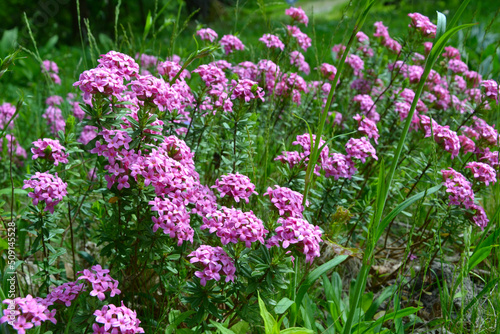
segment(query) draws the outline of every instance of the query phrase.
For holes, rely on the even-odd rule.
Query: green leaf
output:
[[[249,323],[245,321],[241,321],[232,326],[231,329],[235,334],[246,334],[248,331],[249,327]]]
[[[60,250],[53,254],[49,256],[49,262],[48,260],[49,265],[50,265],[54,264],[58,257],[64,254],[66,254],[66,250],[65,248],[61,248]]]
[[[403,309],[388,313],[378,319],[370,324],[369,327],[364,330],[364,332],[367,332],[376,327],[382,324],[386,321],[392,320],[392,321],[408,316],[417,312],[422,308],[420,307],[410,307]]]
[[[490,252],[491,252],[492,248],[499,246],[493,243],[499,240],[500,234],[500,228],[498,228],[478,245],[474,252],[468,261],[468,272],[469,272],[480,263],[489,256]]]
[[[264,321],[265,331],[266,334],[272,334],[279,333],[279,331],[276,320],[273,317],[267,310],[266,307],[259,294],[258,296],[258,300],[260,312],[260,314]]]
[[[147,14],[146,22],[143,35],[143,40],[145,40],[150,30],[153,23],[153,19],[152,18],[151,13],[152,12],[148,11],[148,16]]]
[[[437,22],[437,26],[435,40],[439,40],[439,39],[446,31],[446,16],[442,13],[438,11],[437,12],[437,17],[438,15]]]
[[[285,313],[288,309],[288,308],[295,302],[285,297],[278,302],[274,309],[276,314],[281,314]]]
[[[376,313],[380,305],[386,300],[392,296],[397,289],[397,285],[392,285],[385,288],[375,301],[371,304],[370,308],[366,311],[364,319],[368,321],[372,319]]]
[[[29,192],[23,189],[14,189],[14,194],[17,195],[27,195],[28,193]],[[10,188],[5,188],[0,190],[0,195],[11,195],[12,189]]]
[[[378,227],[377,234],[375,238],[377,242],[385,229],[394,218],[400,213],[414,203],[419,200],[426,196],[434,193],[440,189],[442,184],[435,186],[417,194],[409,198],[402,202],[395,208],[383,219]]]
[[[215,326],[222,334],[235,334],[232,330],[225,328],[223,325],[212,320],[210,320],[211,324]]]
[[[298,310],[307,291],[316,281],[320,277],[327,272],[349,257],[346,255],[341,255],[336,257],[325,263],[308,274],[304,281],[301,285],[299,289],[295,298],[295,302],[294,306],[291,310],[292,325],[295,322],[292,322],[296,319]]]
[[[471,0],[466,0],[462,2],[459,8],[455,14],[450,22],[449,27],[454,27],[457,23],[459,19],[463,13],[465,9],[468,5],[470,1]]]
[[[281,331],[280,334],[312,334],[315,332],[309,329],[296,327],[290,327],[292,328],[288,328]]]

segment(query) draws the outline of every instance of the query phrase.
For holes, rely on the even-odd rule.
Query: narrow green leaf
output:
[[[446,31],[446,16],[442,13],[438,11],[437,12],[437,26],[435,40],[439,40],[439,39]]]
[[[312,334],[315,332],[309,329],[296,327],[295,327],[291,327],[281,331],[280,334]]]
[[[145,40],[152,26],[153,22],[152,18],[151,13],[152,12],[148,11],[148,16],[147,14],[146,22],[143,35],[143,40]]]
[[[374,241],[378,241],[383,232],[390,222],[400,213],[414,203],[428,195],[432,194],[439,190],[442,186],[442,184],[435,186],[417,194],[409,198],[402,202],[397,206],[386,216],[384,218],[381,222],[378,228],[376,237]]]
[[[450,22],[449,27],[453,27],[457,24],[459,19],[463,13],[470,2],[470,0],[464,0]]]
[[[420,307],[410,307],[403,309],[388,313],[378,319],[372,323],[371,324],[364,332],[368,332],[372,329],[382,324],[386,321],[392,320],[392,321],[408,316],[417,312],[422,308]]]
[[[236,334],[231,330],[226,328],[221,324],[214,321],[210,319],[211,324],[215,326],[222,334]]]

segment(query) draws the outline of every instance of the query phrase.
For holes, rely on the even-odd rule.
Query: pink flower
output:
[[[104,293],[106,292],[110,292],[110,297],[114,297],[116,295],[122,293],[118,288],[119,282],[111,277],[108,269],[104,269],[99,265],[91,266],[91,270],[86,269],[78,273],[81,274],[76,280],[85,280],[91,283],[92,289],[90,293],[91,296],[97,296],[99,300],[103,301],[106,297]]]
[[[139,74],[139,66],[132,57],[122,53],[117,52],[112,50],[107,53],[103,55],[98,60],[99,64],[98,68],[103,68],[107,69],[111,72],[115,73],[119,76],[127,80],[129,80]]]
[[[359,31],[358,33],[357,31],[356,38],[359,43],[362,43],[369,42],[369,38],[366,34],[361,31]]]
[[[305,61],[303,54],[298,51],[292,51],[290,54],[290,64],[296,66],[299,70],[300,71],[307,75],[310,73],[310,68],[309,64]]]
[[[479,181],[483,182],[488,186],[490,182],[492,184],[496,183],[496,172],[494,168],[493,168],[487,164],[479,162],[471,162],[467,163],[466,168],[468,168],[472,171],[474,178],[478,180]]]
[[[225,282],[234,281],[236,268],[233,261],[221,247],[214,247],[206,245],[202,245],[188,255],[188,257],[191,257],[190,262],[193,263],[200,263],[204,268],[204,270],[195,272],[195,275],[200,278],[201,285],[205,286],[207,280],[213,280],[220,281],[220,274],[221,270],[226,276]]]
[[[16,111],[16,107],[11,104],[6,102],[1,105],[0,106],[0,130],[4,130],[6,128],[7,124],[8,123],[9,123],[8,128],[13,128],[14,124],[14,119],[12,119]],[[16,118],[18,117],[17,115]]]
[[[268,196],[273,204],[278,210],[280,216],[289,217],[295,217],[302,218],[302,213],[304,209],[302,203],[303,199],[303,195],[286,187],[281,187],[275,184],[275,190],[268,186],[266,193],[263,194],[263,196]]]
[[[347,64],[353,69],[355,77],[356,76],[362,76],[362,72],[364,69],[364,62],[359,56],[351,54],[349,54],[346,59],[346,64]]]
[[[412,23],[408,26],[414,28],[418,30],[425,37],[429,37],[434,38],[436,34],[437,27],[431,22],[430,22],[429,18],[419,13],[411,13],[407,15],[412,19]]]
[[[229,173],[231,174],[223,175],[218,179],[217,178],[215,185],[211,187],[216,188],[220,193],[221,198],[228,194],[238,203],[243,198],[248,204],[249,200],[249,197],[253,194],[259,195],[255,190],[255,185],[251,182],[250,178],[244,175],[238,173],[234,174]]]
[[[276,235],[272,237],[268,240],[268,248],[274,245],[278,246],[281,242],[281,246],[286,249],[291,245],[296,245],[297,250],[306,255],[306,262],[312,263],[315,257],[320,257],[320,247],[319,245],[322,241],[322,233],[318,226],[313,225],[301,218],[290,217],[286,218],[279,217],[278,222],[279,225],[275,230]]]
[[[39,139],[32,143],[34,147],[30,149],[33,154],[32,160],[36,160],[38,158],[42,158],[49,161],[53,161],[55,166],[58,166],[59,163],[68,163],[68,159],[66,158],[70,155],[64,153],[65,149],[58,140],[54,140],[47,138]]]
[[[224,207],[212,214],[210,214],[203,218],[203,224],[200,228],[201,230],[208,229],[210,233],[216,232],[216,235],[221,238],[221,243],[225,245],[231,242],[232,243],[244,242],[247,248],[251,248],[253,243],[258,241],[264,245],[264,238],[268,231],[264,227],[263,221],[256,217],[253,211],[244,212],[238,209]]]
[[[236,50],[244,50],[245,46],[243,44],[236,36],[232,35],[226,35],[221,38],[220,43],[224,48],[226,55],[228,55]]]
[[[379,158],[376,155],[376,151],[370,143],[366,137],[363,137],[359,139],[352,138],[347,142],[345,146],[348,157],[360,159],[364,163],[366,162],[366,158],[370,156],[376,160]]]
[[[100,94],[108,96],[111,95],[118,97],[126,88],[123,83],[123,78],[116,72],[104,67],[100,67],[85,71],[80,75],[79,80],[72,85],[77,86],[84,92],[84,99],[90,99],[92,95]]]
[[[233,85],[231,99],[235,99],[242,98],[247,102],[253,99],[260,98],[264,103],[264,90],[260,87],[259,87],[257,83],[251,80],[247,79],[242,79],[237,82],[234,79],[232,82],[232,87]]]
[[[67,194],[67,183],[63,182],[55,173],[55,176],[48,173],[43,173],[37,172],[28,180],[24,180],[24,184],[23,189],[32,188],[33,192],[28,193],[28,196],[33,199],[33,205],[38,205],[39,201],[45,202],[45,207],[44,211],[49,211],[54,214],[54,208]]]
[[[322,167],[325,171],[325,176],[329,177],[333,176],[336,181],[340,178],[347,178],[351,179],[353,175],[357,172],[355,165],[351,158],[345,155],[338,153],[334,153],[323,163]]]
[[[474,215],[472,217],[473,222],[479,227],[480,227],[482,231],[488,225],[489,221],[483,207],[480,206],[480,205],[474,204],[470,208],[475,211]]]
[[[499,92],[499,86],[497,82],[493,80],[483,80],[485,81],[481,81],[480,85],[484,88],[484,94],[487,98],[492,99],[498,102]]]
[[[274,48],[279,49],[283,51],[285,46],[278,36],[270,34],[265,34],[258,40],[261,41],[269,48]]]
[[[442,55],[442,57],[450,59],[455,59],[460,60],[461,56],[459,50],[455,48],[450,46],[447,46],[443,49],[445,49],[445,51]]]
[[[448,69],[455,73],[457,73],[461,74],[466,72],[467,70],[468,72],[468,67],[465,63],[458,59],[450,59],[448,63]]]
[[[323,76],[327,79],[331,81],[333,81],[337,72],[337,70],[334,66],[327,63],[323,63],[320,68],[320,70]]]
[[[199,37],[203,40],[207,40],[212,43],[218,38],[218,34],[213,30],[209,28],[204,28],[206,29],[201,29],[196,32],[196,35],[201,36]]]
[[[369,138],[373,138],[376,144],[378,144],[378,138],[380,137],[376,123],[369,119],[365,117],[358,114],[357,114],[353,117],[357,122],[358,120],[358,131],[359,131],[363,134],[367,135]]]
[[[302,23],[306,26],[308,25],[308,18],[304,11],[303,11],[301,7],[298,8],[292,7],[285,10],[285,14],[289,16],[295,21]]]
[[[446,192],[451,194],[449,196],[450,204],[457,205],[464,205],[467,209],[472,207],[474,204],[474,193],[471,186],[470,182],[461,174],[450,167],[449,170],[441,170],[444,180],[444,184],[447,189]]]
[[[305,33],[301,32],[299,28],[295,26],[291,26],[289,25],[288,24],[287,29],[291,36],[295,38],[299,47],[301,47],[305,52],[312,44],[311,45],[312,40]]]
[[[144,329],[138,325],[142,322],[137,317],[136,312],[124,306],[123,302],[122,300],[120,308],[112,304],[106,305],[100,310],[97,310],[93,313],[96,317],[96,322],[93,326],[94,333],[104,333],[123,334],[144,333]],[[97,323],[104,324],[101,328]]]
[[[446,151],[451,153],[451,158],[458,156],[460,148],[460,141],[456,132],[449,129],[449,126],[444,126],[438,125],[433,128],[434,136],[434,140],[443,147]]]
[[[155,211],[158,213],[158,217],[153,216],[152,220],[154,223],[153,232],[156,232],[160,227],[163,231],[163,233],[169,235],[170,238],[176,238],[178,241],[178,245],[182,245],[184,241],[188,241],[193,242],[194,231],[191,227],[189,214],[182,200],[174,198],[173,199],[156,197],[156,198],[148,204],[152,205],[151,211]]]

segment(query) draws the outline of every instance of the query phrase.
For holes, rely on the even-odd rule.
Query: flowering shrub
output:
[[[498,132],[490,116],[499,111],[499,84],[473,70],[476,65],[456,48],[445,47],[440,59],[429,73],[425,67],[436,42],[437,25],[420,13],[409,13],[408,38],[404,40],[391,38],[388,27],[379,21],[354,33],[348,45],[329,45],[326,59],[312,56],[319,43],[313,40],[308,16],[300,7],[285,10],[288,23],[251,40],[244,32],[237,36],[199,26],[192,32],[198,47],[190,55],[174,56],[175,43],[165,52],[127,42],[96,58],[95,68],[83,68],[79,77],[58,77],[59,68],[51,59],[40,63],[50,89],[39,89],[43,132],[17,134],[25,119],[16,115],[16,107],[6,101],[0,107],[0,131],[7,133],[2,141],[0,167],[19,176],[0,179],[20,202],[12,201],[12,221],[22,222],[23,265],[32,265],[40,272],[22,286],[33,294],[4,300],[4,304],[13,305],[0,319],[22,334],[34,327],[61,330],[74,327],[99,333],[142,333],[157,330],[173,333],[180,327],[201,333],[208,331],[216,320],[230,328],[238,322],[252,324],[248,332],[258,331],[256,307],[260,296],[273,301],[287,326],[305,320],[299,316],[314,296],[296,300],[311,281],[300,279],[315,266],[347,254],[355,258],[373,237],[372,228],[386,227],[386,243],[372,245],[389,254],[395,248],[402,267],[427,256],[431,263],[442,246],[441,234],[456,238],[459,229],[480,233],[490,228],[491,209],[488,198],[497,185],[498,157]],[[320,322],[330,310],[318,302],[309,325],[322,332],[332,325],[333,314]],[[370,220],[380,209],[380,190],[387,187],[391,222]],[[384,184],[387,161],[396,163],[394,184]],[[399,159],[392,153],[397,147],[407,121],[410,129]],[[22,168],[28,146],[34,156]],[[402,236],[393,239],[394,229]]]

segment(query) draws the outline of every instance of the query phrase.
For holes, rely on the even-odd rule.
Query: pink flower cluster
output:
[[[216,232],[216,235],[221,238],[221,242],[224,246],[230,242],[233,243],[244,242],[247,248],[251,248],[253,243],[258,241],[264,245],[264,238],[268,231],[264,227],[263,221],[256,217],[253,211],[244,212],[238,209],[223,207],[212,214],[210,214],[203,218],[203,224],[200,228],[201,230],[208,229],[210,233]]]
[[[264,103],[264,90],[258,86],[257,82],[247,79],[241,79],[237,81],[233,80],[232,83],[232,92],[231,99],[244,99],[246,103],[253,99],[260,98]]]
[[[31,144],[35,147],[30,149],[33,154],[32,160],[35,160],[39,158],[45,159],[49,161],[53,161],[55,166],[58,166],[59,163],[68,163],[68,159],[69,154],[64,153],[65,147],[61,145],[59,141],[47,138],[39,139]]]
[[[105,68],[116,74],[124,79],[129,80],[139,74],[139,66],[132,57],[125,54],[114,51],[110,51],[102,56],[98,60],[99,64],[98,68]]]
[[[19,297],[13,300],[9,299],[5,299],[2,303],[9,305],[3,312],[4,314],[0,319],[0,324],[8,321],[16,331],[21,334],[25,334],[27,330],[39,326],[44,322],[48,320],[56,324],[57,322],[53,317],[55,313],[51,313],[44,304],[28,294],[25,298]]]
[[[220,43],[223,47],[225,51],[226,55],[228,55],[232,53],[236,50],[244,50],[245,46],[244,45],[239,38],[233,35],[225,35],[221,38]]]
[[[298,51],[294,51],[290,52],[290,64],[293,65],[298,68],[298,70],[302,72],[307,75],[310,73],[310,68],[309,64],[305,61],[304,55]]]
[[[276,235],[272,237],[268,240],[267,245],[269,247],[281,245],[285,249],[291,245],[296,244],[297,250],[306,255],[306,261],[312,263],[315,257],[320,257],[320,245],[322,233],[319,227],[313,225],[301,218],[291,217],[286,218],[278,218],[278,223],[282,226],[278,226],[275,231]]]
[[[110,298],[121,293],[118,287],[119,282],[111,277],[109,274],[109,269],[104,269],[99,265],[91,266],[91,270],[85,269],[81,273],[77,280],[85,280],[92,284],[92,290],[90,293],[91,296],[97,296],[99,300],[103,301],[106,297],[104,293],[106,292],[110,292]]]
[[[139,326],[141,322],[137,317],[136,312],[124,306],[123,302],[122,300],[120,308],[112,304],[106,305],[100,310],[97,310],[93,313],[96,317],[96,323],[92,327],[94,334],[104,333],[119,334],[125,334],[144,333],[144,329]],[[100,328],[99,324],[105,324]]]
[[[18,164],[22,165],[27,156],[26,151],[19,143],[17,139],[12,135],[11,134],[7,134],[6,133],[5,138],[7,142],[7,153],[8,155],[12,154],[13,159],[15,159]],[[2,152],[3,148],[3,144],[1,145],[0,146],[0,152]],[[1,141],[0,144],[2,143]],[[1,155],[0,158],[1,160]]]
[[[332,153],[332,155],[328,157],[327,161],[322,166],[325,171],[325,176],[329,177],[333,176],[336,181],[340,178],[346,178],[351,179],[353,175],[357,172],[355,165],[351,158],[351,157],[344,155],[340,153]]]
[[[272,203],[278,210],[280,216],[287,217],[291,217],[302,218],[302,213],[304,210],[302,203],[303,199],[303,195],[286,187],[281,187],[275,184],[275,190],[268,186],[267,192],[262,195],[269,196]]]
[[[412,19],[412,23],[408,26],[411,28],[412,27],[419,31],[424,37],[429,37],[434,38],[436,35],[437,26],[430,22],[429,18],[419,13],[411,13],[407,15]]]
[[[55,62],[48,60],[44,60],[41,65],[41,69],[43,73],[47,73],[54,83],[60,85],[61,83],[60,77],[58,75],[59,70],[57,65]]]
[[[332,65],[327,63],[323,63],[320,68],[321,74],[328,80],[333,81],[337,72],[337,69]]]
[[[49,106],[46,110],[44,114],[43,113],[42,118],[46,119],[48,125],[51,129],[52,133],[57,134],[59,130],[60,131],[64,131],[66,123],[62,115],[62,110],[54,106]]]
[[[500,93],[500,89],[498,84],[496,81],[492,80],[483,80],[485,81],[481,81],[480,85],[484,88],[484,94],[486,98],[495,100],[498,104],[498,98]]]
[[[370,156],[376,160],[378,159],[375,148],[371,145],[369,141],[366,137],[363,137],[359,139],[352,138],[346,143],[345,147],[348,157],[360,159],[365,164],[366,158]]]
[[[199,35],[202,40],[207,40],[212,43],[218,38],[218,34],[213,30],[209,28],[205,28],[197,31],[196,34],[198,37]]]
[[[310,47],[312,42],[311,38],[306,35],[308,34],[303,33],[297,26],[293,26],[287,25],[287,29],[290,35],[296,39],[298,45],[305,51]]]
[[[226,276],[225,282],[234,281],[236,268],[235,267],[234,262],[221,247],[214,247],[206,245],[202,245],[188,255],[188,257],[191,257],[190,262],[193,263],[199,263],[204,267],[203,271],[196,271],[195,275],[200,278],[201,285],[205,286],[208,280],[212,280],[219,281],[221,278],[220,274],[221,270]]]
[[[377,143],[378,145],[378,138],[380,137],[378,129],[376,123],[371,120],[370,119],[360,115],[361,114],[357,114],[352,118],[355,119],[358,123],[358,131],[363,134],[367,135],[369,138],[373,138],[376,144]]]
[[[63,198],[67,193],[67,183],[63,182],[56,174],[52,175],[46,172],[44,173],[37,172],[29,179],[24,181],[23,189],[32,188],[33,192],[28,193],[28,196],[33,199],[33,205],[38,205],[39,201],[45,202],[45,207],[44,211],[49,211],[54,214],[54,208]]]
[[[483,182],[488,186],[490,182],[492,184],[496,183],[496,172],[494,168],[487,164],[479,162],[468,162],[465,168],[469,168],[472,172],[475,179],[479,181]]]
[[[471,186],[470,182],[461,174],[450,167],[449,170],[441,170],[444,180],[444,184],[447,189],[446,192],[450,193],[449,198],[450,204],[457,205],[462,205],[467,208],[471,208],[474,203],[474,193]]]
[[[136,79],[130,82],[130,87],[135,94],[138,100],[151,102],[161,111],[167,111],[172,112],[181,108],[180,102],[182,99],[178,91],[173,88],[170,84],[159,78],[157,78],[151,75],[138,75]]]
[[[354,95],[353,101],[359,103],[359,105],[360,111],[364,113],[367,117],[368,118],[374,122],[378,122],[380,120],[380,116],[379,115],[376,111],[376,106],[370,95],[364,94]]]
[[[230,173],[222,176],[216,180],[215,185],[211,187],[217,189],[220,193],[221,198],[228,195],[238,202],[243,198],[249,204],[249,197],[253,194],[259,195],[255,190],[255,185],[251,181],[249,177],[238,173],[234,174]]]
[[[16,107],[11,104],[6,102],[1,105],[0,106],[0,130],[5,130],[8,123],[9,123],[8,128],[13,128],[14,124],[14,119],[12,119],[16,111]]]
[[[444,184],[447,189],[446,191],[449,195],[450,205],[464,206],[467,209],[473,210],[474,212],[472,219],[476,225],[482,229],[486,227],[489,221],[483,208],[479,205],[474,203],[474,194],[470,182],[461,174],[451,168],[448,170],[441,170],[444,180]],[[487,179],[493,183],[492,175],[487,172],[483,169],[478,176],[483,182]],[[472,169],[474,174],[479,170],[477,165],[473,165],[466,167]]]
[[[178,199],[162,198],[157,197],[148,203],[152,206],[150,210],[158,212],[158,218],[153,216],[152,219],[154,223],[153,232],[157,232],[158,228],[162,228],[163,232],[173,238],[177,238],[179,247],[185,241],[193,242],[194,231],[189,224],[190,218],[183,201]]]
[[[283,51],[285,46],[278,36],[270,34],[265,34],[258,40],[265,44],[267,48],[272,48],[279,49]]]
[[[380,37],[381,39],[381,44],[383,45],[389,50],[395,53],[399,53],[401,51],[402,47],[399,43],[390,37],[388,30],[388,28],[383,25],[383,22],[379,21],[374,23],[374,25],[376,29],[375,33],[372,35],[375,37]]]
[[[300,6],[299,8],[292,7],[289,8],[285,10],[285,15],[289,16],[295,21],[302,23],[306,26],[308,25],[309,20],[307,16]]]
[[[84,283],[78,284],[75,282],[68,282],[53,288],[50,292],[45,299],[38,300],[45,305],[50,306],[56,303],[64,304],[66,307],[70,307],[73,300],[78,297],[79,293],[86,290]]]

